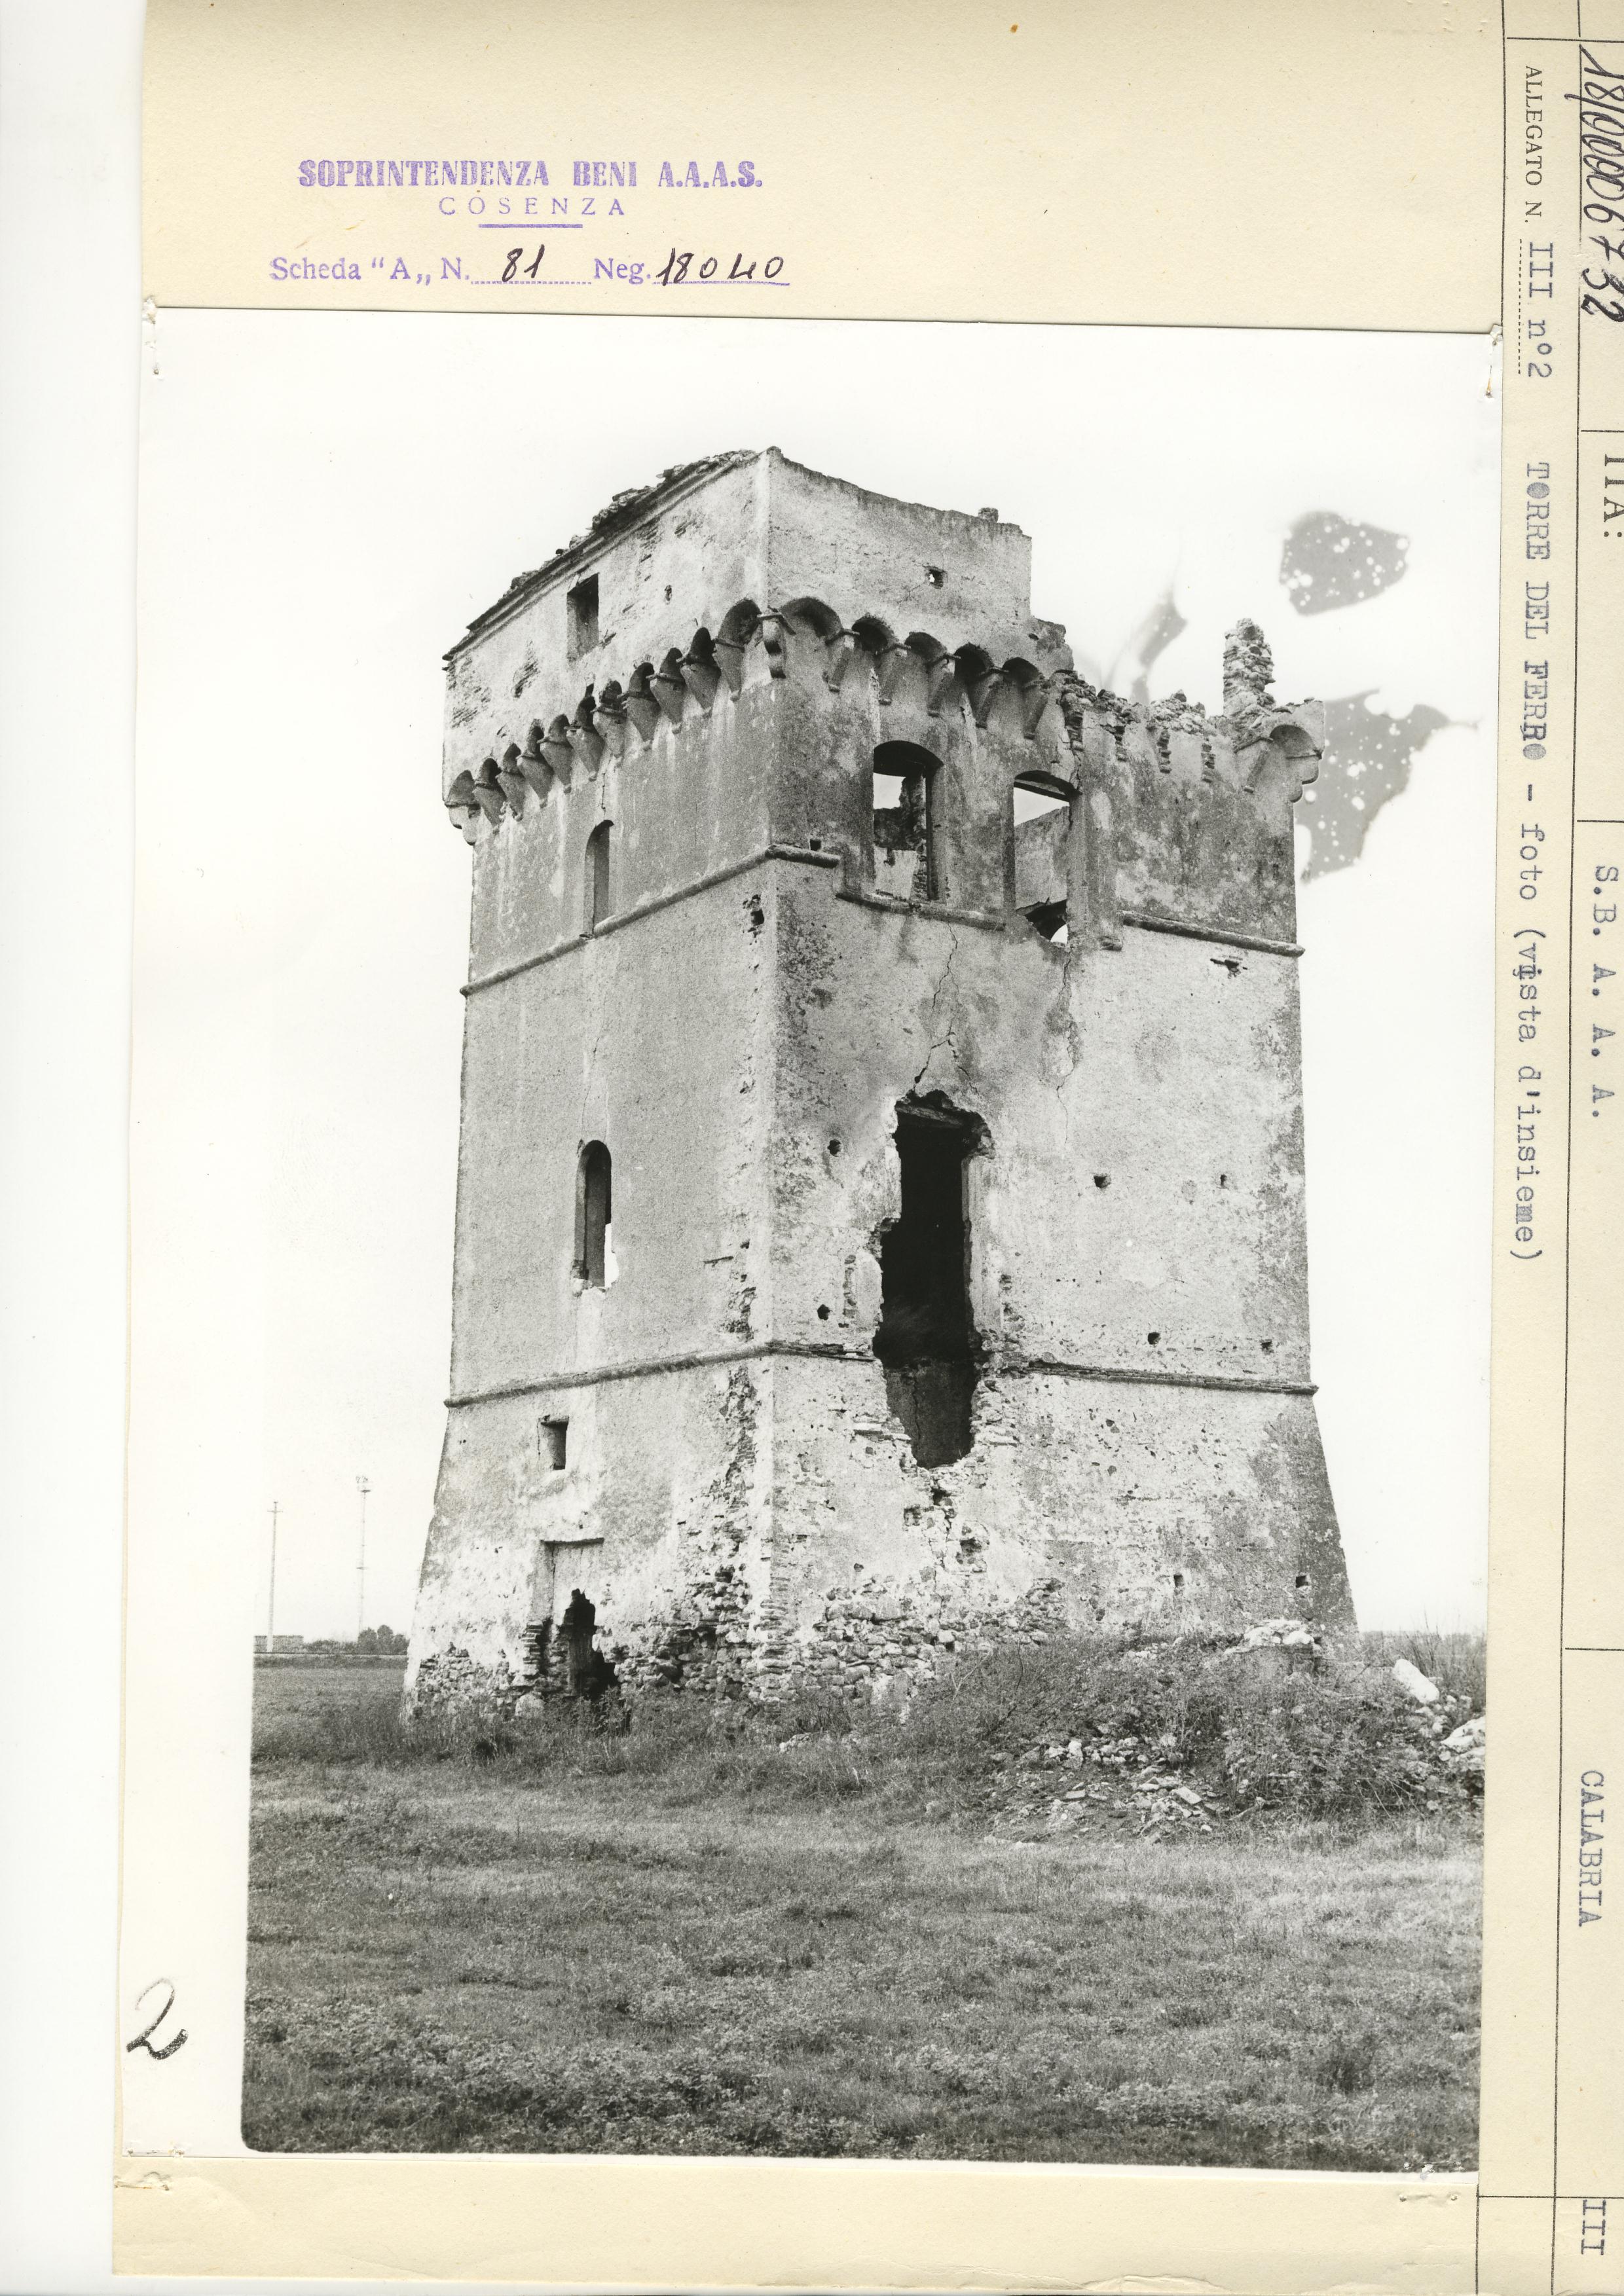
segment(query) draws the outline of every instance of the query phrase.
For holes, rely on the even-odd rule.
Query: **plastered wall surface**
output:
[[[938,1664],[942,1650],[1077,1624],[1238,1628],[1289,1612],[1345,1624],[1352,1613],[1314,1414],[1308,1349],[1292,813],[1321,738],[1316,706],[1276,703],[1262,634],[1243,623],[1230,640],[1222,717],[1172,701],[1137,709],[1076,678],[1062,630],[1030,615],[1026,537],[989,517],[881,501],[766,454],[718,457],[627,496],[450,654],[445,800],[475,851],[450,1418],[408,1690],[547,1685],[545,1641],[578,1597],[623,1685],[679,1681],[772,1693],[800,1674],[872,1692]],[[961,1136],[972,1394],[960,1456],[922,1446],[874,1343],[886,1317],[886,1240],[906,1218],[899,1111]],[[613,1210],[605,1268],[584,1273],[578,1193],[589,1143],[612,1152]],[[876,763],[915,776],[916,815],[880,816]],[[1051,939],[1022,911],[1057,898],[1066,925]],[[1017,779],[1054,809],[1017,820]]]

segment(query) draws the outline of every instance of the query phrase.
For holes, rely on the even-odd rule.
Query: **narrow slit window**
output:
[[[931,900],[942,898],[937,857],[939,841],[939,765],[931,753],[904,742],[881,744],[874,752],[871,838],[875,890],[904,900]]]
[[[539,1425],[540,1447],[546,1464],[553,1470],[562,1470],[567,1465],[567,1446],[568,1421],[563,1419],[543,1419]]]
[[[1037,776],[1023,776],[1016,780],[1012,791],[1011,824],[1014,906],[1043,938],[1060,947],[1069,942],[1069,858],[1071,821],[1071,795],[1061,785]]]
[[[578,1176],[576,1274],[587,1288],[605,1288],[611,1263],[611,1161],[610,1151],[601,1141],[586,1144],[580,1153]]]
[[[599,823],[590,833],[586,849],[586,924],[588,931],[600,924],[613,912],[611,873],[612,824],[606,821]]]
[[[599,594],[598,577],[595,574],[585,578],[571,587],[567,594],[567,648],[570,658],[574,658],[595,647],[599,641]]]

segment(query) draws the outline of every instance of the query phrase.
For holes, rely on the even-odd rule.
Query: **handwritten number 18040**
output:
[[[734,253],[730,268],[724,275],[719,272],[719,258],[714,256],[702,257],[694,268],[694,251],[679,252],[673,247],[665,264],[653,275],[657,283],[669,286],[697,282],[707,283],[719,278],[724,283],[749,283],[757,276],[758,264],[754,258],[746,265],[742,253]],[[767,282],[775,280],[783,268],[783,257],[773,256],[760,265],[760,277]]]

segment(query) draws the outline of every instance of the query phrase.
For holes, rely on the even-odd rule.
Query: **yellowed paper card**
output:
[[[740,1],[679,13],[632,4],[529,15],[433,4],[227,8],[161,0],[148,12],[146,290],[157,303],[217,308],[649,311],[665,302],[700,302],[725,316],[791,316],[1485,331],[1497,310],[1497,258],[1489,222],[1497,179],[1500,97],[1494,19],[1437,0],[1299,9],[1271,0],[1211,15],[1171,0],[1131,11],[1045,0],[1034,11],[902,4],[876,16],[852,0],[808,16]],[[671,253],[691,257],[681,280],[659,278]]]
[[[1605,1275],[1617,1249],[1618,1172],[1611,1031],[1619,735],[1609,709],[1621,594],[1608,553],[1610,453],[1624,423],[1624,302],[1618,295],[1617,104],[1624,91],[1624,27],[1601,10],[1573,19],[1538,8],[1509,12],[1507,46],[1505,470],[1502,616],[1500,1158],[1511,1188],[1497,1190],[1497,1417],[1489,1644],[1501,1768],[1488,1804],[1481,2188],[1487,2285],[1603,2289],[1617,2276],[1603,2229],[1624,2162],[1613,2085],[1602,2070],[1617,2057],[1618,1971],[1604,1912],[1604,1810],[1620,1658],[1617,1548],[1602,1529],[1612,1455],[1603,1398],[1615,1381],[1616,1349]],[[1550,1234],[1536,1234],[1542,1189],[1549,1189]]]
[[[1612,1404],[1624,865],[1624,0],[1513,0],[1501,23],[1452,1],[1211,11],[640,8],[522,19],[424,1],[254,9],[155,0],[148,15],[145,378],[118,2269],[130,2273],[528,2281],[559,2286],[1139,2287],[1489,2295],[1619,2287],[1624,2195],[1617,1926],[1605,1900],[1606,1792],[1618,1746],[1620,1632]],[[625,1348],[583,1384],[483,1343],[479,1303],[530,1271],[528,1241],[481,1261],[527,1167],[472,1162],[453,1135],[464,1005],[463,1094],[477,1095],[489,1019],[535,996],[523,1028],[554,1031],[538,983],[747,898],[776,935],[825,908],[841,931],[967,918],[964,965],[1162,966],[1238,999],[1183,1023],[1136,1086],[1150,1107],[1182,1046],[1213,1059],[1243,996],[1309,1111],[1281,1226],[1318,1287],[1218,1365],[1184,1344],[1131,1238],[1137,1365],[1109,1350],[1015,1370],[1202,1409],[1289,1415],[1318,1543],[1247,1598],[1284,1702],[1344,1625],[1450,1628],[1487,1495],[1491,1752],[1484,1809],[1480,2109],[1475,2171],[1439,2168],[1424,2119],[1322,2170],[1279,2150],[766,2157],[789,2143],[487,2149],[292,2137],[253,2005],[296,1921],[323,1902],[312,1841],[370,1819],[332,1769],[266,1810],[250,1873],[250,1729],[301,1677],[275,1632],[365,1630],[429,1517],[435,1444],[450,1430],[406,1684],[431,1689],[465,1662],[581,1688],[612,1585],[561,1480],[639,1390],[630,1374],[692,1379],[693,1419],[740,1370],[878,1381],[868,1332],[885,1305],[830,1288],[792,1345],[759,1331],[729,1238],[707,1245],[731,1322],[704,1357]],[[872,848],[827,851],[819,819],[684,866],[679,885],[639,848],[633,775],[783,697],[813,715],[863,708],[915,764]],[[1418,1792],[1382,1915],[1400,1945],[1382,2017],[1364,2019],[1471,2062],[1449,1976],[1470,1963],[1475,1887],[1429,1863],[1481,1697],[1407,1722],[1416,1743],[1462,1731]],[[1191,924],[1152,868],[1095,865],[1167,786],[1197,809],[1234,786],[1231,855],[1256,800],[1284,854],[1283,923],[1215,908]],[[971,899],[941,858],[939,712],[1051,808],[1079,857],[1034,895],[1018,808],[1008,880]],[[331,1979],[335,2062],[417,1963],[394,1882],[424,1819],[401,1786]],[[456,1593],[457,1447],[504,1412],[524,1439],[515,1594]],[[550,819],[602,813],[566,930],[538,937],[518,878],[477,896],[472,952],[432,777],[476,868]],[[569,1313],[595,1317],[635,1261],[637,1168],[566,1111],[576,1193]],[[939,984],[907,1122],[963,1122],[956,1030],[991,1029],[1000,991]],[[923,1646],[894,1603],[859,1619],[855,1681],[882,1706],[966,1633],[934,1614]],[[392,1274],[460,1205],[451,1385],[425,1398],[415,1368],[451,1335]],[[1151,1746],[1133,1837],[1188,1862],[1216,1824]],[[611,627],[617,529],[589,508],[652,476],[644,438],[679,464],[622,516],[645,521],[636,642]],[[1037,1734],[1029,1835],[1067,1840],[1091,1756]],[[705,549],[744,571],[698,644],[672,591]],[[1344,2131],[1384,2103],[1375,2057],[1300,2045],[1347,2105]],[[1310,1919],[1292,1898],[1292,1852],[1241,1892],[1282,1956]],[[1022,441],[1023,502],[976,509],[978,434]],[[1501,453],[1497,846],[1489,844],[1493,455]],[[838,547],[792,600],[772,584],[847,486]],[[963,1456],[893,1398],[851,1439]],[[740,1023],[718,998],[675,1029],[683,1061],[709,1060]],[[1202,1566],[1158,1547],[1158,1633],[1175,1626]],[[880,594],[882,517],[908,541],[919,602]],[[1117,1218],[1126,1176],[1091,1153],[1083,1193]],[[860,1152],[857,1121],[819,1122],[823,1169]],[[1237,619],[1259,598],[1278,698]],[[1423,1966],[1407,1958],[1430,1919],[1464,1925]],[[1217,1482],[1256,1521],[1221,1431]]]

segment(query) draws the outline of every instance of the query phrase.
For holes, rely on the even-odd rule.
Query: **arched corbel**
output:
[[[743,687],[745,656],[762,619],[754,602],[746,598],[734,605],[724,618],[713,644],[715,659],[731,694],[736,698]]]
[[[1273,697],[1274,659],[1259,625],[1244,619],[1227,635],[1224,655],[1224,714],[1231,728],[1237,759],[1243,762],[1243,786],[1254,794],[1265,768],[1277,757],[1290,765],[1289,801],[1295,803],[1316,775],[1326,736],[1324,703],[1307,701],[1281,706]]]
[[[895,633],[884,620],[872,613],[857,616],[852,627],[852,632],[860,648],[877,661],[897,644]]]
[[[703,710],[709,712],[722,682],[709,633],[702,627],[695,632],[688,652],[681,657],[679,667],[683,680]]]
[[[529,730],[524,748],[518,757],[518,767],[529,789],[540,802],[545,802],[550,791],[554,776],[542,750],[543,731],[539,722],[533,722]]]
[[[848,672],[860,650],[855,631],[841,629],[825,642],[824,684],[833,691],[838,693],[842,687]]]
[[[644,742],[651,741],[662,712],[652,691],[654,673],[651,663],[638,664],[629,681],[623,701],[627,714]]]
[[[804,597],[791,600],[772,616],[777,626],[782,660],[786,668],[791,637],[808,637],[823,649],[824,683],[837,691],[857,645],[856,634],[844,631],[840,615],[818,598]],[[780,667],[774,673],[782,676],[783,669]]]
[[[499,822],[505,802],[494,759],[486,759],[482,765],[473,784],[472,793],[475,800],[487,817],[494,823]]]
[[[514,816],[521,816],[529,785],[521,769],[521,752],[516,743],[512,743],[506,750],[497,771],[497,781]]]
[[[568,726],[568,739],[573,754],[581,760],[589,775],[595,775],[604,752],[604,743],[594,723],[596,705],[594,689],[589,685],[578,706],[574,719]]]
[[[938,718],[947,693],[951,690],[956,674],[956,662],[939,639],[930,633],[915,631],[906,640],[906,650],[919,662],[924,676],[926,714]],[[896,690],[896,669],[890,670],[891,690]]]
[[[1007,682],[1005,672],[992,668],[969,686],[969,693],[973,718],[978,728],[985,728],[988,722],[994,703]]]
[[[1263,712],[1236,734],[1236,754],[1244,760],[1243,786],[1249,794],[1255,794],[1265,768],[1278,758],[1289,767],[1288,802],[1298,802],[1304,788],[1316,780],[1325,740],[1324,704],[1308,702]]]
[[[1001,677],[990,658],[980,646],[966,644],[957,649],[953,657],[957,679],[970,705],[973,718],[978,726],[984,726]]]
[[[906,674],[919,658],[909,644],[898,643],[887,647],[880,659],[877,697],[881,707],[890,707]]]
[[[1046,682],[1034,664],[1020,658],[1012,658],[1004,664],[1000,675],[1005,688],[1018,695],[1022,734],[1027,740],[1034,740],[1049,697]]]
[[[624,754],[627,734],[627,721],[620,688],[617,683],[611,681],[604,689],[593,711],[592,726],[606,750],[618,759]]]
[[[951,654],[944,651],[928,662],[927,672],[926,709],[929,718],[939,718],[956,683],[958,666]]]
[[[837,690],[843,684],[853,662],[860,654],[876,672],[882,672],[887,658],[898,644],[891,627],[877,616],[867,614],[857,617],[849,632],[841,631],[831,645],[831,664],[833,668],[835,644],[844,649],[848,639],[852,642],[851,650],[840,654],[838,675],[825,674],[829,683]]]
[[[1035,742],[1054,697],[1047,682],[1040,678],[1027,689],[1023,701],[1022,718],[1023,733],[1028,740]]]
[[[570,785],[575,754],[569,737],[569,720],[561,714],[554,718],[540,745],[542,756],[557,781],[566,788]]]
[[[475,785],[472,773],[464,770],[456,776],[446,796],[445,802],[450,818],[468,844],[472,845],[475,840],[480,809],[475,795]]]
[[[670,723],[680,724],[683,717],[688,688],[682,672],[682,657],[677,649],[672,648],[668,652],[659,671],[655,672],[651,680],[651,688],[660,709]]]

